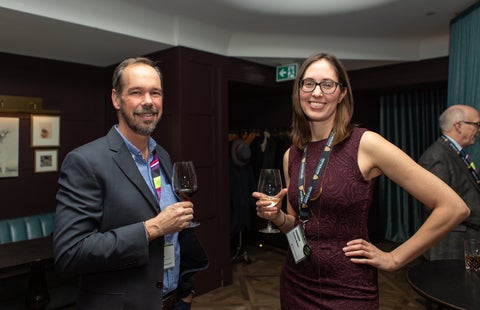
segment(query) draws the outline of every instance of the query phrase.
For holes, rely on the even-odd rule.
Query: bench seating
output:
[[[33,239],[50,236],[53,232],[54,224],[54,218],[55,214],[52,212],[43,214],[29,216],[10,219],[0,220],[0,244]]]

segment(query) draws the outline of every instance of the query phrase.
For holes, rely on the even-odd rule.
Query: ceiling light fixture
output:
[[[298,0],[294,1],[288,0],[224,0],[227,2],[241,9],[267,14],[296,15],[319,15],[326,14],[324,15],[336,14],[361,10],[401,0],[358,0],[354,1],[350,0],[337,0],[333,1],[329,0]]]

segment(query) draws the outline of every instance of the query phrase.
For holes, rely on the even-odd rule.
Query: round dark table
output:
[[[465,269],[465,265],[463,260],[440,260],[436,261],[426,261],[412,267],[407,271],[407,280],[414,290],[431,302],[454,309],[466,309],[471,310],[480,309],[480,273],[468,272]]]

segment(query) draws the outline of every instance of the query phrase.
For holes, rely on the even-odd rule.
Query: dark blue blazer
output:
[[[67,154],[60,171],[54,234],[54,253],[56,268],[65,273],[81,274],[81,279],[77,309],[161,309],[163,281],[164,237],[148,242],[143,222],[157,215],[160,211],[157,201],[144,180],[123,140],[114,127],[107,135],[80,147]],[[191,277],[195,271],[207,268],[208,259],[193,229],[186,229],[179,233],[179,240],[181,247],[181,278],[179,289],[188,290],[192,288]],[[162,147],[156,146],[160,162],[168,178],[171,179],[172,165],[169,155]]]

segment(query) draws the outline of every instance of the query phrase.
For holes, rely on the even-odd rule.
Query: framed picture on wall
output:
[[[5,117],[0,117],[0,178],[11,177],[18,177],[19,165],[19,118]]]
[[[59,146],[60,130],[60,116],[44,115],[31,115],[31,129],[32,134],[31,138],[31,144],[33,147],[46,146]]]
[[[58,159],[57,161],[58,151],[56,150],[35,150],[35,173],[44,172],[48,172],[57,171],[57,165]]]

